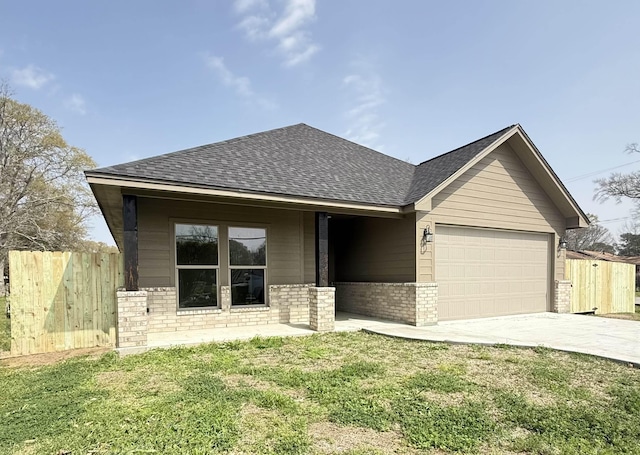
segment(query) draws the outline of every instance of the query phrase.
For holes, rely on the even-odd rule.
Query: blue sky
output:
[[[355,141],[416,164],[517,122],[524,128],[585,211],[597,214],[602,221],[628,217],[631,203],[593,202],[593,177],[572,180],[583,175],[640,160],[623,152],[627,143],[640,142],[640,2],[634,1],[380,1],[376,0],[96,1],[4,1],[0,2],[0,77],[11,84],[18,100],[36,106],[58,122],[68,143],[85,149],[102,166],[123,162],[302,122]],[[98,240],[113,243],[103,222],[96,217],[92,234]],[[603,223],[616,234],[624,220]],[[619,168],[623,172],[640,170],[638,162]]]

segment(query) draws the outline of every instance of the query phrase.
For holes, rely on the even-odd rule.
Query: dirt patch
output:
[[[83,349],[77,349],[73,350],[24,356],[12,357],[0,359],[0,366],[5,367],[15,368],[39,366],[54,364],[66,360],[73,358],[85,356],[89,357],[91,359],[97,359],[106,353],[111,351],[113,349],[107,348],[85,348]]]
[[[287,396],[297,401],[304,400],[306,396],[305,392],[301,390],[279,388],[275,387],[270,383],[266,381],[263,381],[252,376],[240,374],[229,374],[221,378],[225,385],[231,389],[240,389],[244,387],[248,387],[260,391],[273,391]]]
[[[406,446],[400,434],[394,431],[379,432],[371,429],[350,426],[348,427],[338,425],[328,422],[318,422],[309,426],[309,435],[314,439],[314,448],[317,453],[324,454],[342,453],[353,450],[370,451],[373,453],[394,454],[407,454],[409,455],[421,453],[418,451]]]
[[[124,371],[108,371],[102,372],[96,374],[95,378],[97,383],[99,387],[114,390],[122,389],[126,389],[129,376],[129,373]]]
[[[141,375],[143,377],[134,377],[132,387],[132,377],[130,372],[124,371],[106,371],[95,374],[96,381],[99,387],[124,394],[129,394],[135,389],[143,389],[146,395],[154,395],[174,392],[180,390],[179,384],[177,384],[165,374],[152,373]]]

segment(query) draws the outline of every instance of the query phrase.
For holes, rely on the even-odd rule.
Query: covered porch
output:
[[[121,195],[123,235],[121,246],[124,254],[126,288],[118,291],[118,346],[122,348],[149,347],[176,344],[186,344],[254,336],[289,335],[363,328],[363,321],[387,320],[419,326],[437,322],[437,286],[433,283],[416,283],[416,267],[418,248],[433,248],[424,243],[423,233],[416,230],[416,213],[399,214],[358,212],[342,209],[329,212],[309,209],[274,207],[269,204],[248,206],[207,199],[184,201],[148,193]],[[219,259],[211,268],[214,278],[211,296],[203,307],[183,307],[177,248],[180,240],[177,227],[194,222],[200,227],[212,226],[212,237]],[[230,257],[232,227],[243,225],[261,228],[265,260],[258,285],[262,302],[238,302]],[[340,312],[360,315],[341,319]]]

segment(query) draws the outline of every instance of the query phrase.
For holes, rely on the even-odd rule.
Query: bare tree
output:
[[[567,230],[565,234],[565,238],[567,242],[567,248],[574,251],[592,250],[597,251],[615,252],[615,243],[613,238],[608,229],[598,224],[598,217],[593,214],[587,214],[588,218],[590,219],[591,223],[588,227],[584,228]]]
[[[12,249],[30,249],[35,250],[73,248],[74,244],[86,236],[86,219],[96,211],[95,202],[84,178],[83,170],[95,166],[94,162],[83,150],[68,145],[62,136],[56,123],[40,111],[28,105],[17,102],[6,84],[2,83],[0,87],[0,271],[4,271],[8,251]]]
[[[624,198],[629,198],[633,200],[640,200],[640,170],[626,174],[622,173],[612,173],[608,178],[598,179],[595,182],[597,185],[594,198],[602,202],[612,198],[619,202]],[[638,143],[628,144],[625,150],[628,153],[640,153],[640,147]]]

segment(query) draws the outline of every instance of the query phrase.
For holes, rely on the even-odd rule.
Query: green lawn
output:
[[[406,341],[361,333],[335,333],[295,338],[275,338],[154,351],[121,359],[113,352],[96,359],[74,359],[48,366],[15,368],[0,364],[0,453],[27,454],[97,454],[118,453],[199,454],[218,453],[243,454],[363,454],[472,453],[595,454],[640,453],[640,370],[604,360],[541,349],[465,346]]]
[[[9,351],[11,346],[10,320],[10,319],[6,317],[5,306],[5,297],[0,297],[0,351]]]

